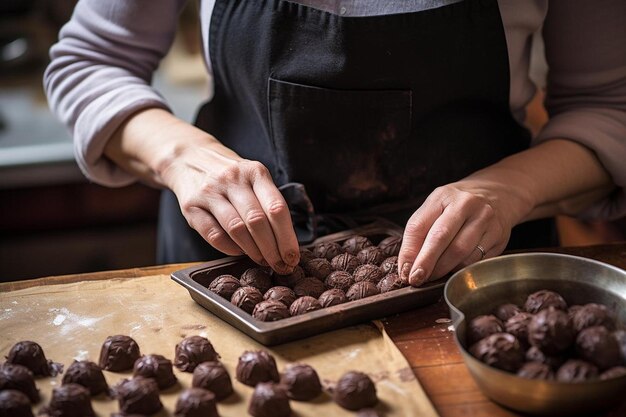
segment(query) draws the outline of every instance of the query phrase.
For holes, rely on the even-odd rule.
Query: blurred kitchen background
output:
[[[76,0],[0,0],[0,282],[46,276],[153,265],[155,261],[156,222],[159,191],[139,184],[119,189],[109,189],[87,182],[74,162],[71,135],[50,112],[42,88],[42,75],[48,60],[48,49],[55,42],[59,29],[71,15]],[[197,107],[210,96],[208,79],[200,53],[200,42],[196,1],[190,1],[180,17],[179,30],[172,50],[162,63],[154,78],[155,87],[166,97],[177,116],[189,121],[193,120]],[[568,219],[560,219],[562,245],[569,246],[624,240],[624,235],[614,223],[583,223]],[[547,118],[541,104],[542,98],[539,94],[529,107],[528,118],[533,130],[538,130]],[[539,37],[534,49],[533,76],[540,86],[546,71]]]

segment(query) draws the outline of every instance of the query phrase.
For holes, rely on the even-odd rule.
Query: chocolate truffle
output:
[[[324,258],[330,261],[336,256],[342,253],[343,251],[341,247],[338,243],[332,242],[323,242],[316,245],[313,249],[312,254],[317,258]]]
[[[53,389],[52,392],[52,397],[48,406],[44,408],[44,412],[51,417],[94,417],[95,414],[91,404],[91,397],[87,388],[77,384],[69,383]]]
[[[517,305],[510,303],[506,304],[503,304],[497,307],[494,312],[494,315],[503,322],[505,322],[516,314],[522,311]]]
[[[513,335],[506,333],[495,333],[479,341],[470,347],[469,352],[479,360],[491,366],[510,372],[516,372],[522,365],[524,361],[524,352],[519,342]]]
[[[529,345],[528,338],[528,326],[533,317],[533,315],[529,313],[521,311],[508,319],[504,325],[505,331],[514,335],[523,346],[526,347]]]
[[[533,316],[528,326],[528,340],[530,344],[539,348],[547,355],[556,355],[570,347],[574,339],[574,332],[568,314],[551,306],[545,309],[541,310]]]
[[[526,362],[517,372],[517,376],[524,378],[531,379],[552,380],[554,379],[554,375],[550,367],[544,363],[536,362]]]
[[[304,248],[300,248],[299,253],[300,251],[300,259],[299,263],[300,265],[304,265],[307,261],[316,257],[311,250]]]
[[[571,307],[570,305],[567,311],[569,316],[572,321],[577,311],[579,311],[583,306],[581,305],[572,305]]]
[[[373,407],[378,401],[375,385],[368,375],[361,372],[351,371],[344,374],[339,380],[334,388],[333,397],[335,402],[344,408],[354,411],[369,407]]]
[[[254,268],[250,268],[244,271],[241,276],[240,280],[241,286],[246,286],[253,287],[259,290],[261,294],[265,293],[272,285],[272,280],[269,272],[261,268],[256,267]]]
[[[546,290],[540,290],[529,295],[526,300],[524,307],[526,311],[532,314],[535,314],[540,311],[549,307],[553,307],[560,310],[567,311],[567,305],[564,299],[557,292]]]
[[[200,388],[190,388],[183,391],[180,395],[176,403],[174,414],[174,417],[220,417],[216,407],[215,395],[210,391]]]
[[[102,369],[114,372],[119,372],[132,369],[135,362],[140,356],[140,350],[138,345],[135,340],[128,336],[124,335],[114,335],[106,338],[101,348],[99,360],[99,365]]]
[[[375,265],[371,264],[364,264],[356,268],[353,275],[355,282],[365,281],[369,281],[376,284],[383,278],[383,273],[380,268]]]
[[[361,264],[369,264],[378,266],[384,260],[386,256],[382,253],[380,249],[374,246],[370,246],[363,249],[359,251],[356,255]]]
[[[21,391],[10,389],[0,391],[0,417],[34,417],[31,408],[31,404],[27,396]]]
[[[355,255],[364,248],[368,247],[373,246],[372,242],[366,237],[357,235],[350,238],[343,242],[342,247],[344,251],[350,254]]]
[[[250,386],[255,386],[261,382],[279,382],[280,377],[277,369],[275,359],[266,351],[263,350],[259,351],[245,351],[239,358],[236,370],[236,379],[243,384]]]
[[[604,305],[592,303],[582,306],[573,313],[572,321],[575,332],[579,332],[586,328],[594,326],[604,326],[609,330],[613,330],[615,326],[615,323],[608,310]]]
[[[392,272],[394,273],[398,273],[398,257],[396,256],[386,258],[380,265],[380,268],[384,275],[385,275]]]
[[[280,383],[286,388],[289,398],[299,401],[308,401],[316,397],[321,393],[322,389],[319,377],[316,371],[311,366],[304,364],[291,364],[286,367],[284,372],[282,373]]]
[[[483,315],[473,318],[469,323],[467,329],[467,334],[468,344],[471,345],[484,338],[492,334],[504,332],[504,325],[499,319],[492,315]]]
[[[74,361],[69,367],[65,373],[62,380],[62,384],[74,383],[78,384],[88,389],[92,397],[104,392],[108,394],[109,388],[104,376],[102,369],[95,363],[90,361]]]
[[[40,345],[32,341],[21,341],[13,345],[9,352],[6,362],[9,363],[24,366],[30,370],[34,376],[55,376],[63,371],[63,365],[46,359],[44,352]]]
[[[279,301],[271,300],[266,300],[268,301],[263,301],[257,304],[254,309],[252,315],[255,319],[268,322],[271,321],[275,321],[290,317],[289,309],[286,305]]]
[[[263,301],[263,296],[260,291],[256,288],[251,286],[240,287],[240,288],[236,290],[231,299],[231,303],[236,306],[240,308],[250,314],[252,313],[255,307],[259,302]]]
[[[351,254],[347,253],[342,254],[338,255],[332,259],[331,264],[332,268],[336,270],[347,271],[345,272],[353,273],[356,268],[361,264],[357,257]]]
[[[333,268],[328,260],[324,258],[315,258],[310,260],[304,264],[304,270],[308,276],[310,276],[323,280],[332,272]]]
[[[318,310],[322,308],[321,304],[319,302],[316,298],[309,296],[304,296],[295,300],[290,306],[289,311],[291,316],[295,316]]]
[[[134,376],[137,377],[151,378],[155,380],[159,389],[165,389],[177,384],[177,379],[173,372],[172,362],[168,359],[161,355],[155,354],[150,354],[142,357],[135,362],[134,367]]]
[[[310,277],[306,277],[297,283],[295,287],[294,286],[294,291],[297,297],[309,296],[317,298],[326,290],[326,288],[323,282],[316,278]]]
[[[560,382],[577,383],[587,381],[598,377],[598,369],[592,364],[581,360],[571,359],[563,364],[558,370],[556,374],[556,380]]]
[[[263,296],[264,300],[270,301],[268,300],[278,301],[284,304],[288,307],[294,302],[297,297],[296,296],[292,289],[284,286],[276,286],[269,289]]]
[[[39,392],[35,384],[33,373],[27,368],[25,366],[8,363],[0,364],[0,391],[9,390],[16,390],[24,393],[33,404],[39,402],[40,398]]]
[[[592,363],[602,370],[623,364],[620,349],[616,339],[604,326],[594,326],[583,329],[576,337],[576,351],[580,357]]]
[[[318,298],[319,303],[320,301],[321,306],[325,308],[340,304],[347,302],[347,298],[343,290],[334,288],[326,291]]]
[[[567,357],[561,356],[547,356],[538,348],[532,345],[526,352],[525,356],[527,361],[532,362],[538,362],[543,363],[547,365],[552,369],[558,369],[565,361]]]
[[[624,330],[618,330],[613,333],[613,334],[619,345],[624,363],[626,363],[626,331]]]
[[[399,254],[402,242],[402,237],[390,236],[381,241],[378,245],[378,247],[384,255],[388,257],[392,256],[396,256]]]
[[[402,288],[406,286],[402,281],[398,274],[396,272],[392,272],[387,274],[377,283],[377,287],[381,293],[384,293]]]
[[[120,412],[124,415],[150,415],[159,412],[163,407],[159,397],[159,393],[157,384],[152,378],[148,378],[136,377],[138,378],[125,379],[115,386],[115,396],[118,400]]]
[[[275,285],[279,286],[283,286],[287,287],[292,288],[301,280],[305,277],[305,273],[302,267],[296,266],[292,273],[286,275],[274,274],[273,277]]]
[[[333,289],[331,288],[339,289],[345,292],[355,283],[353,276],[346,271],[337,270],[339,271],[334,271],[330,274],[328,276],[325,281],[326,288]]]
[[[371,282],[367,281],[362,281],[356,283],[352,285],[346,293],[347,298],[351,301],[359,300],[360,299],[379,294],[380,292],[375,284]]]
[[[179,370],[186,372],[192,372],[199,363],[218,360],[219,356],[208,339],[195,335],[184,338],[181,342],[176,345],[174,364]]]
[[[600,375],[600,380],[604,380],[626,376],[626,367],[622,366],[617,366],[615,367],[610,368],[601,374]]]
[[[279,385],[271,383],[259,383],[255,388],[248,409],[248,413],[254,417],[289,417],[291,414],[291,410],[288,397],[285,388]]]
[[[366,408],[359,410],[356,415],[356,417],[381,417],[381,416],[375,409],[369,408]]]
[[[209,285],[208,289],[218,295],[228,300],[230,300],[233,294],[241,285],[240,281],[232,275],[224,274],[226,275],[221,275],[214,279]]]
[[[196,367],[193,373],[192,386],[194,387],[206,389],[214,393],[217,401],[221,401],[231,395],[233,391],[231,379],[226,369],[222,363],[215,361],[210,362],[203,362]]]

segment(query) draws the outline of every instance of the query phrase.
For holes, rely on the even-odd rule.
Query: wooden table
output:
[[[411,365],[415,374],[437,410],[442,417],[464,416],[481,417],[516,416],[520,415],[499,406],[482,395],[466,368],[454,341],[453,334],[449,329],[450,323],[448,310],[445,301],[441,300],[436,304],[388,318],[383,321],[387,332]],[[40,285],[48,285],[60,282],[77,282],[86,280],[127,277],[128,278],[169,273],[190,265],[184,264],[132,269],[46,278],[5,284],[4,289],[13,290]],[[551,251],[593,258],[626,269],[626,243],[572,248],[559,248]],[[608,417],[626,416],[626,399],[619,407],[604,415]]]

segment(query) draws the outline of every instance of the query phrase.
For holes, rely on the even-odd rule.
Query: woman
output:
[[[169,262],[209,258],[208,243],[226,255],[245,254],[283,274],[299,262],[298,244],[287,202],[277,187],[283,188],[290,201],[310,199],[327,232],[338,219],[357,222],[378,215],[406,225],[398,267],[403,279],[415,286],[478,260],[500,254],[507,247],[544,246],[555,243],[551,217],[560,213],[598,218],[616,218],[626,211],[623,188],[626,183],[626,105],[625,2],[606,0],[601,4],[582,1],[413,0],[381,2],[370,0],[204,0],[201,4],[202,34],[208,68],[214,77],[215,95],[200,111],[196,128],[168,113],[166,102],[148,85],[152,73],[170,46],[183,0],[82,0],[51,51],[52,60],[44,79],[52,109],[73,129],[78,163],[90,180],[117,187],[141,180],[173,191],[164,193],[160,226],[160,261]],[[533,141],[520,122],[535,89],[528,77],[530,37],[542,24],[550,69],[547,104],[552,119]]]

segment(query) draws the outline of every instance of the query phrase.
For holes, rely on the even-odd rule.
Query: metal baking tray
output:
[[[229,274],[239,277],[248,267],[259,266],[245,256],[228,257],[173,272],[171,278],[188,290],[192,299],[210,312],[264,345],[275,345],[303,338],[328,331],[356,324],[402,312],[437,302],[442,295],[446,279],[437,280],[418,288],[409,287],[322,309],[302,315],[271,322],[259,321],[246,312],[232,304],[227,300],[208,290],[209,284],[217,277],[223,274]],[[402,236],[403,230],[394,224],[381,220],[362,227],[344,231],[322,237],[303,247],[310,248],[321,242],[340,242],[354,235],[368,236],[375,244],[387,236]]]

